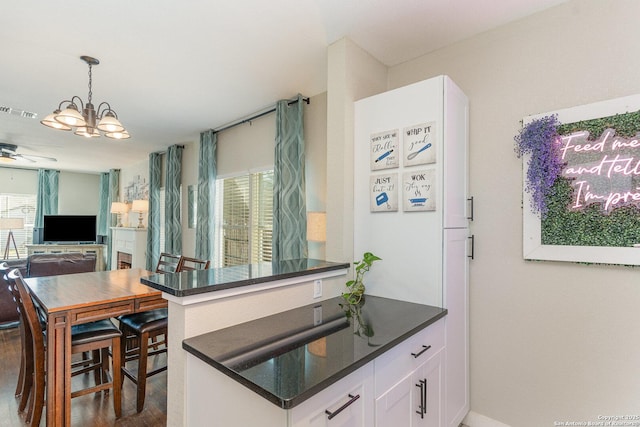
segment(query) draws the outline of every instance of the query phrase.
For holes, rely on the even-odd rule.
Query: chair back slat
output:
[[[156,273],[171,273],[178,272],[179,270],[181,260],[181,256],[162,252],[160,255],[156,269]]]
[[[210,264],[210,260],[203,260],[195,258],[188,257],[182,256],[178,272],[186,271],[201,270],[205,270],[209,268]]]

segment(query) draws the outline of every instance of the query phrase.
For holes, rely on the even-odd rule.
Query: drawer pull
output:
[[[422,348],[423,346],[422,350],[417,353],[411,353],[411,355],[415,358],[417,358],[425,352],[431,348],[431,345],[427,346],[423,345]]]
[[[329,415],[326,417],[330,420],[333,418],[361,397],[360,396],[359,394],[354,396],[350,394],[347,395],[349,396],[350,400],[333,412],[329,411],[330,410],[325,410],[325,414]]]

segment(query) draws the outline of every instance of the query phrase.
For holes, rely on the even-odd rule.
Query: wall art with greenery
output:
[[[640,167],[640,95],[591,104],[525,118],[522,129],[515,138],[517,155],[523,158],[523,196],[524,240],[523,251],[525,259],[636,265],[640,265]]]

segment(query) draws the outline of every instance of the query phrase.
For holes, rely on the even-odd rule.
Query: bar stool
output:
[[[159,373],[167,370],[167,365],[148,371],[148,356],[166,353],[168,340],[168,309],[156,309],[150,311],[119,316],[120,329],[126,342],[121,346],[122,356],[121,354],[122,372],[125,377],[136,383],[137,389],[136,408],[138,413],[143,410],[146,392],[146,379]],[[187,270],[204,269],[209,267],[209,261],[162,253],[157,264],[156,273],[181,272]],[[138,360],[138,366],[135,372],[125,366],[127,361]],[[155,340],[163,335],[164,339],[160,341]],[[188,262],[185,268],[185,258]]]
[[[120,354],[121,332],[109,319],[72,326],[71,350],[72,354],[92,352],[93,356],[91,361],[82,361],[71,366],[82,366],[72,372],[72,376],[91,371],[95,371],[95,385],[79,390],[71,392],[71,398],[110,389],[113,389],[114,401],[114,411],[117,419],[121,417],[121,389]],[[27,397],[31,396],[29,410],[27,416],[27,422],[35,426],[39,425],[44,405],[45,385],[46,333],[34,303],[25,284],[22,276],[18,270],[12,270],[8,276],[15,301],[21,314],[21,321],[26,332],[24,337],[31,337],[31,342],[22,342],[27,356],[25,373],[25,384],[19,407],[21,411],[25,408]],[[113,354],[113,368],[112,381],[108,383],[108,351],[111,346]]]
[[[123,376],[130,379],[137,386],[136,397],[136,409],[139,413],[143,410],[146,393],[146,379],[167,369],[166,365],[148,372],[148,357],[167,352],[168,320],[168,309],[156,309],[150,311],[120,316],[118,320],[124,341],[121,346],[121,367]],[[171,273],[178,272],[181,267],[181,256],[162,252],[160,256],[156,268],[156,273]],[[126,363],[138,359],[138,366],[136,372],[126,367]],[[149,340],[152,340],[151,346],[153,350],[149,352]],[[162,341],[157,341],[158,337],[164,337]]]

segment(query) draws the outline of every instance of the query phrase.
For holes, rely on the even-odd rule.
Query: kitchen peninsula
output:
[[[291,427],[337,425],[359,427],[372,426],[375,412],[376,426],[410,425],[402,422],[418,410],[425,426],[442,426],[442,355],[444,347],[443,319],[447,309],[366,295],[359,305],[349,305],[341,296],[187,339],[182,344],[187,353],[187,425],[196,427],[213,425],[236,426]],[[237,410],[244,407],[251,410]]]
[[[181,348],[184,339],[225,328],[337,296],[344,289],[349,263],[337,263],[311,259],[300,259],[270,263],[245,265],[171,274],[155,274],[142,279],[142,283],[162,291],[163,297],[168,300],[169,318],[168,385],[168,395],[173,396],[167,408],[167,426],[186,426],[186,399],[185,394],[186,352]]]

